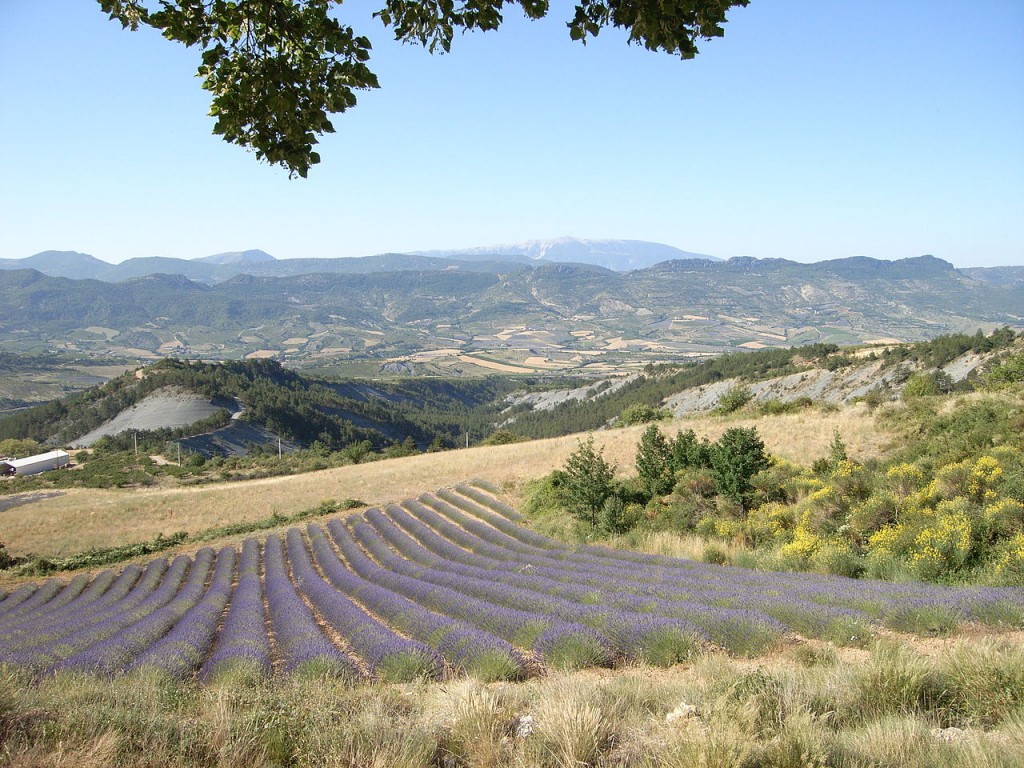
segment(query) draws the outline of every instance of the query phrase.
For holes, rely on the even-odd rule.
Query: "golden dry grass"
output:
[[[523,482],[540,477],[561,465],[576,448],[581,436],[569,436],[508,445],[471,448],[342,467],[299,475],[185,488],[139,489],[73,489],[61,495],[0,512],[2,539],[12,554],[64,555],[92,548],[148,540],[160,533],[197,532],[216,526],[262,519],[274,513],[289,514],[316,506],[325,500],[361,499],[372,506],[397,501],[480,476],[505,488],[515,503]],[[837,428],[846,442],[852,458],[861,460],[877,454],[887,438],[863,408],[847,408],[831,414],[815,410],[753,420],[707,417],[678,421],[662,427],[669,435],[689,427],[713,440],[731,426],[756,426],[771,453],[802,464],[825,454]],[[632,472],[636,445],[644,426],[594,432],[595,443],[624,475]]]
[[[433,683],[349,685],[332,678],[290,676],[271,681],[225,680],[204,688],[146,672],[113,679],[61,672],[38,679],[0,666],[0,766],[267,766],[379,766],[383,768],[426,768],[439,765],[472,768],[561,768],[590,765],[611,768],[680,768],[692,766],[899,766],[906,768],[1018,766],[1024,759],[1020,680],[1024,667],[1020,633],[999,636],[953,639],[922,651],[911,638],[889,638],[857,652],[794,640],[788,645],[758,659],[735,659],[714,652],[664,670],[643,666],[555,673],[517,683],[485,683],[468,677]]]

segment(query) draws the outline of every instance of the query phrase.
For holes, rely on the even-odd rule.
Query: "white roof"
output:
[[[70,458],[69,454],[62,450],[55,450],[49,452],[20,459],[14,459],[6,460],[4,463],[16,468],[24,466],[29,466],[36,463],[58,459]]]

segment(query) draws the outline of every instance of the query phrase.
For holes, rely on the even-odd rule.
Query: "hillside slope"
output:
[[[181,530],[193,533],[215,526],[262,519],[272,512],[291,514],[317,506],[325,499],[359,499],[371,505],[385,504],[475,477],[485,478],[507,491],[518,502],[523,483],[541,477],[564,463],[583,435],[568,436],[506,445],[474,447],[338,467],[305,474],[192,487],[125,489],[72,489],[12,507],[3,512],[4,529],[3,540],[13,554],[63,555],[92,548],[149,540]],[[843,433],[852,456],[864,461],[878,454],[890,438],[863,406],[828,414],[814,410],[776,416],[725,421],[714,417],[697,417],[673,423],[667,431],[693,427],[700,434],[716,440],[730,426],[756,426],[772,453],[794,461],[826,454],[836,429]],[[644,428],[639,426],[594,433],[595,443],[624,474],[632,472],[635,446]]]

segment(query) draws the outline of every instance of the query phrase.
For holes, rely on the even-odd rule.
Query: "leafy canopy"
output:
[[[321,158],[313,149],[320,135],[335,131],[328,115],[356,106],[356,91],[379,87],[376,76],[369,68],[371,41],[340,21],[331,13],[343,0],[97,0],[105,13],[133,31],[144,25],[160,30],[165,38],[201,49],[201,63],[198,69],[204,88],[213,94],[210,114],[217,119],[213,131],[229,142],[254,150],[258,159],[287,168],[290,174],[304,176]],[[698,53],[697,40],[723,36],[727,10],[734,6],[745,6],[750,0],[580,0],[568,25],[570,38],[584,43],[606,26],[628,29],[630,42],[690,60]],[[375,14],[400,41],[422,45],[431,51],[449,51],[456,30],[494,30],[501,25],[506,0],[389,0]],[[548,14],[548,0],[509,0],[508,5],[518,5],[529,19],[540,19]]]

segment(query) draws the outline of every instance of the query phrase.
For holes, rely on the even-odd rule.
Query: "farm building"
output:
[[[0,462],[0,475],[30,475],[67,466],[70,462],[70,455],[61,449],[20,459],[5,459]]]

